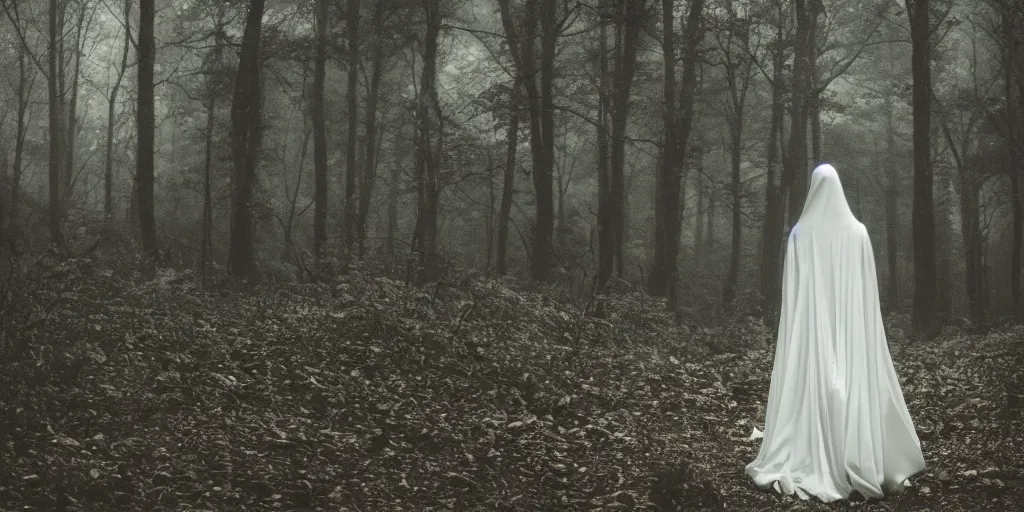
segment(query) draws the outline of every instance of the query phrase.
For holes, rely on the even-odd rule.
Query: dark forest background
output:
[[[229,276],[313,280],[358,267],[424,283],[456,268],[551,283],[578,295],[612,286],[640,287],[680,308],[771,313],[776,306],[785,234],[800,212],[810,170],[822,161],[838,167],[852,208],[873,234],[886,310],[912,312],[919,332],[935,332],[940,317],[978,326],[1020,316],[1021,192],[1024,8],[1009,0],[901,2],[886,0],[780,1],[510,0],[217,2],[213,1],[9,0],[3,3],[0,107],[0,219],[5,247],[67,247],[72,239],[105,234],[100,248],[129,243],[207,281]]]
[[[1024,236],[1024,4],[1008,0],[0,0],[0,508],[50,510],[772,510],[1011,510],[1024,499],[1024,368],[1021,266]],[[755,455],[772,368],[786,236],[802,210],[810,171],[824,161],[837,167],[851,208],[871,233],[890,350],[928,465],[905,493],[879,502],[801,503],[756,490],[741,470]]]

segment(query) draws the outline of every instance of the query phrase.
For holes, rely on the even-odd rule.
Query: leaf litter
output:
[[[770,334],[757,321],[714,329],[677,327],[658,302],[639,295],[608,297],[607,318],[596,319],[538,293],[484,280],[443,287],[408,288],[396,281],[357,275],[338,285],[290,285],[245,292],[206,293],[162,279],[144,284],[109,275],[82,282],[74,291],[75,306],[34,333],[36,345],[50,347],[34,360],[4,362],[0,375],[0,508],[47,510],[831,510],[1003,510],[1024,499],[1020,402],[1021,329],[981,337],[955,336],[932,344],[893,341],[893,356],[930,466],[902,493],[879,502],[847,501],[828,506],[756,490],[742,472],[756,452],[774,352]]]

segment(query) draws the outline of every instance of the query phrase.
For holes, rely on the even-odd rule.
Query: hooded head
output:
[[[821,164],[813,171],[809,191],[798,224],[806,226],[813,225],[834,225],[847,224],[856,220],[847,202],[838,174],[834,167],[828,164]]]

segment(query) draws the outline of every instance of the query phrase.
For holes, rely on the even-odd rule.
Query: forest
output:
[[[1024,300],[1021,279],[1024,230],[1024,3],[1005,0],[0,0],[0,510],[736,510],[1005,510],[1024,499]],[[810,503],[756,490],[741,471],[754,454],[772,367],[787,237],[804,204],[812,168],[826,161],[838,169],[850,207],[870,233],[889,346],[930,466],[905,493],[882,502]]]

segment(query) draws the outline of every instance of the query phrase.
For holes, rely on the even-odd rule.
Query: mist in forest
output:
[[[840,170],[852,208],[873,235],[887,311],[913,311],[916,327],[934,331],[939,316],[960,316],[977,325],[1020,313],[1022,71],[1020,9],[1012,2],[848,0],[787,2],[734,0],[557,2],[500,0],[215,2],[211,1],[7,0],[4,4],[2,115],[0,119],[4,234],[34,247],[66,247],[80,230],[105,234],[101,245],[136,244],[141,252],[204,275],[310,280],[360,267],[426,283],[456,268],[557,284],[580,294],[613,286],[642,287],[680,308],[774,312],[784,240],[801,209],[810,168],[827,161]]]
[[[882,313],[871,342],[885,349],[886,392],[902,389],[925,468],[902,494],[863,507],[892,510],[1009,510],[1024,499],[1020,423],[1024,418],[1021,257],[1024,250],[1024,4],[1009,0],[0,0],[0,508],[48,510],[769,510],[792,502],[755,488],[742,469],[756,456],[779,324],[787,241],[802,211],[814,167],[834,165],[850,208],[869,233],[878,288]]]

